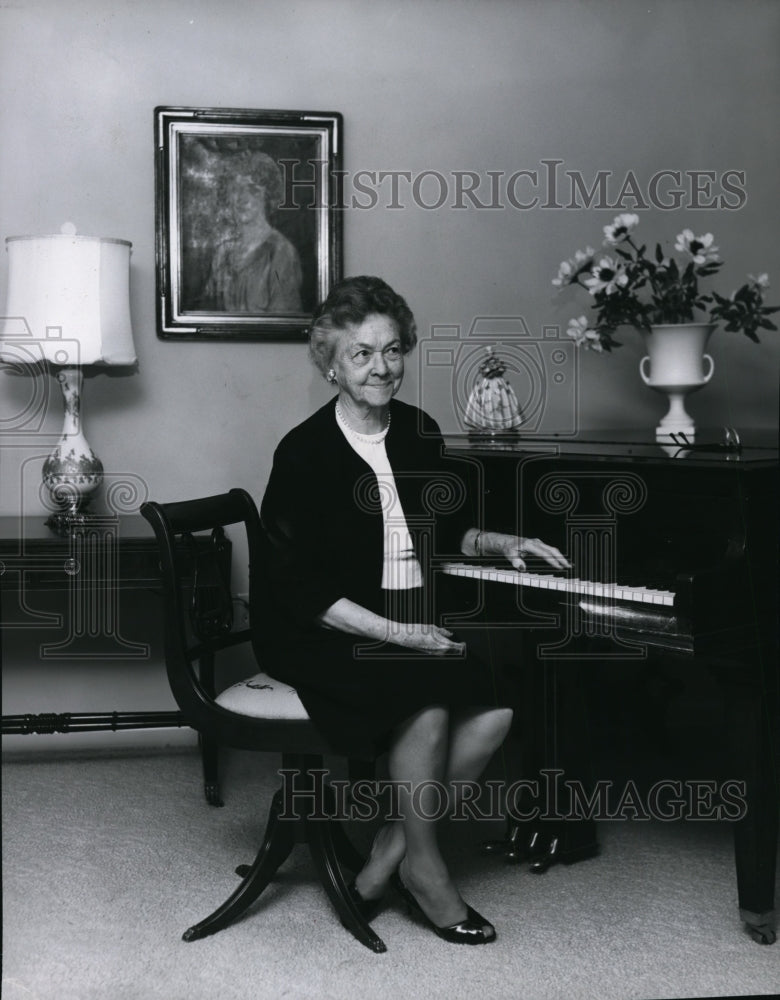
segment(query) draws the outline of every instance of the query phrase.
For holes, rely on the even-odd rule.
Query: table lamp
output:
[[[61,529],[88,519],[87,505],[102,483],[104,468],[85,438],[81,417],[81,394],[84,366],[127,366],[136,364],[129,309],[129,264],[131,243],[125,240],[77,235],[67,231],[57,235],[8,237],[9,277],[6,309],[0,321],[0,361],[24,368],[34,374],[54,373],[61,386],[66,410],[61,438],[43,465],[43,480],[57,509],[47,523]]]

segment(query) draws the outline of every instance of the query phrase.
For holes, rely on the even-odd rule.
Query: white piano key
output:
[[[571,578],[557,574],[535,573],[517,570],[512,567],[494,567],[463,563],[450,563],[443,567],[444,573],[541,590],[550,590],[581,595],[589,598],[603,600],[624,601],[673,607],[675,597],[674,592],[645,587],[640,584],[608,583]]]

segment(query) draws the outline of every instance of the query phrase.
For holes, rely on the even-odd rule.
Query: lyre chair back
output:
[[[252,643],[252,627],[233,629],[231,581],[224,578],[230,560],[221,557],[228,542],[224,529],[236,526],[245,532],[249,561],[249,599],[251,607],[261,538],[259,513],[252,498],[244,489],[233,489],[224,494],[169,504],[145,503],[140,511],[153,527],[160,549],[164,594],[166,668],[171,691],[187,721],[197,731],[215,740],[219,745],[252,750],[278,750],[282,745],[286,752],[320,753],[328,751],[299,703],[297,710],[275,719],[270,713],[259,717],[236,713],[218,702],[196,666],[214,662],[221,651]],[[205,558],[194,548],[195,537],[205,533],[211,535],[211,550]]]

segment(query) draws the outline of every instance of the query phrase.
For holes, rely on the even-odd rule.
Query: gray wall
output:
[[[157,105],[340,110],[345,120],[344,166],[353,174],[359,170],[438,171],[450,187],[448,202],[438,210],[421,208],[402,185],[401,209],[389,209],[389,186],[378,186],[379,204],[344,213],[345,272],[380,273],[407,296],[425,339],[436,326],[470,327],[475,317],[523,316],[532,335],[585,311],[585,299],[556,299],[550,282],[560,261],[588,243],[598,246],[602,228],[620,208],[513,208],[502,194],[504,208],[453,210],[454,171],[475,171],[481,179],[480,199],[489,200],[489,172],[539,171],[539,184],[520,183],[517,196],[552,200],[542,160],[560,159],[558,203],[570,203],[566,171],[579,171],[590,186],[600,171],[610,171],[609,196],[613,202],[631,171],[644,195],[658,170],[682,171],[685,208],[641,210],[643,237],[671,242],[683,227],[713,232],[727,262],[719,287],[729,293],[750,272],[780,276],[775,204],[778,154],[778,4],[769,0],[587,0],[482,0],[375,0],[300,0],[295,4],[238,0],[118,0],[104,5],[80,0],[25,0],[0,10],[0,235],[55,232],[69,219],[84,233],[132,240],[132,306],[139,372],[128,378],[95,377],[86,383],[84,419],[90,441],[108,469],[140,476],[152,497],[165,500],[243,485],[260,499],[276,440],[329,396],[298,344],[181,344],[160,341],[155,333],[152,109]],[[690,410],[702,424],[775,425],[779,337],[767,335],[760,347],[719,330],[710,342],[717,369],[711,385],[691,399]],[[639,337],[627,331],[623,350],[610,357],[580,357],[578,422],[583,427],[654,427],[665,407],[638,379]],[[1,448],[0,512],[39,511],[38,483],[45,447]],[[687,171],[713,171],[717,199],[726,171],[745,172],[738,207],[694,208]],[[435,379],[421,392],[414,358],[402,396],[423,402],[447,426],[451,421],[451,387]],[[66,686],[61,673],[50,681],[66,709],[96,697],[92,673]],[[6,712],[30,695],[26,663],[7,658]],[[25,381],[2,376],[2,414],[7,420],[27,400]],[[547,428],[571,421],[571,399],[551,394],[544,417]],[[61,402],[55,393],[42,433],[55,436],[61,422]],[[134,707],[145,700],[143,688],[118,695]],[[165,701],[149,667],[148,698]],[[438,194],[435,180],[419,190],[429,205]],[[4,296],[7,268],[0,268],[0,302]]]

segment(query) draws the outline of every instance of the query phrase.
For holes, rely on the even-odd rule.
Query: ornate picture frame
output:
[[[155,108],[156,186],[156,283],[158,336],[163,339],[200,340],[272,341],[301,338],[317,305],[341,275],[341,216],[338,197],[341,157],[342,116],[336,112],[322,112],[162,107]]]

